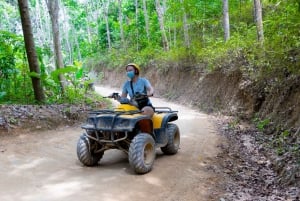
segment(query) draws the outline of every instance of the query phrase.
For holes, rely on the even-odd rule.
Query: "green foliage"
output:
[[[24,103],[22,104],[34,103],[34,96],[31,81],[31,77],[41,78],[47,99],[47,103],[54,103],[58,102],[61,103],[66,102],[73,103],[77,103],[85,100],[84,95],[88,93],[87,89],[90,83],[95,80],[83,80],[84,75],[87,73],[80,62],[74,62],[74,65],[57,70],[53,70],[50,74],[47,69],[43,59],[47,53],[47,49],[38,48],[38,56],[41,68],[41,75],[33,72],[29,72],[29,68],[26,59],[23,38],[9,32],[1,31],[0,36],[0,103]],[[58,77],[59,74],[63,74],[66,78],[69,84],[64,95],[61,92]]]
[[[21,37],[9,32],[4,31],[0,31],[0,90],[2,94],[0,100],[0,102],[10,102],[22,100],[26,99],[28,101],[32,101],[33,96],[32,88],[30,87],[31,81],[30,83],[28,68],[25,61],[23,57],[25,53],[24,49],[23,40]]]
[[[270,119],[265,119],[261,120],[258,118],[256,118],[252,121],[255,123],[256,127],[259,131],[263,132],[264,130],[270,123],[271,122]]]
[[[66,68],[61,68],[51,72],[51,76],[47,80],[49,89],[50,88],[52,88],[52,91],[56,91],[57,95],[55,96],[51,95],[51,99],[47,99],[51,102],[57,102],[61,103],[65,102],[77,104],[88,99],[85,99],[85,95],[89,92],[91,84],[95,82],[94,78],[88,76],[88,72],[83,68],[81,63],[79,62],[74,62],[74,65],[70,65],[65,67]],[[65,77],[67,86],[66,86],[64,94],[60,94],[59,81],[58,76],[61,74]]]
[[[0,31],[3,30],[5,30],[9,32],[12,32],[16,30],[15,24],[19,19],[19,12],[17,8],[16,10],[16,5],[17,5],[15,1],[10,1],[12,2],[6,1],[0,1],[0,17],[1,21],[0,26]],[[10,26],[13,24],[15,26]]]
[[[272,140],[271,145],[276,151],[276,152],[278,155],[282,155],[288,152],[291,154],[295,155],[300,154],[300,151],[299,144],[296,143],[298,142],[295,142],[291,132],[289,130],[285,130],[281,132],[279,132],[279,134]]]
[[[6,94],[6,92],[5,91],[1,91],[0,94],[0,100],[4,98]]]
[[[229,41],[224,44],[223,37],[222,24],[220,20],[222,15],[221,10],[223,4],[219,1],[202,1],[184,0],[182,5],[178,2],[168,2],[168,8],[165,14],[165,23],[166,27],[169,31],[168,39],[170,40],[170,51],[166,52],[161,47],[161,39],[155,7],[153,2],[148,2],[150,8],[148,12],[152,14],[150,18],[151,42],[147,42],[144,26],[142,10],[139,10],[139,17],[135,18],[135,8],[133,2],[128,2],[123,4],[124,14],[129,19],[124,26],[124,30],[126,34],[127,47],[126,50],[120,49],[114,49],[110,51],[101,51],[101,57],[97,58],[101,66],[106,66],[110,68],[117,68],[128,62],[134,61],[145,66],[154,64],[159,70],[166,71],[172,68],[176,68],[184,62],[187,61],[206,66],[205,71],[209,72],[217,69],[231,67],[235,58],[243,58],[248,65],[239,67],[251,76],[256,77],[267,73],[264,72],[287,68],[291,73],[298,73],[300,70],[299,66],[295,65],[296,58],[291,58],[289,54],[300,54],[294,51],[299,49],[299,16],[297,2],[264,2],[265,44],[263,48],[257,43],[256,29],[252,14],[253,10],[253,1],[229,1],[230,13],[231,37]],[[182,17],[184,9],[187,14],[188,12],[189,33],[191,44],[190,48],[185,48],[183,40],[183,24]],[[105,37],[105,29],[103,25],[102,36]],[[106,44],[106,41],[102,41],[101,44]],[[284,63],[284,68],[282,66],[282,60]]]
[[[228,128],[231,129],[236,129],[238,127],[239,123],[240,123],[238,118],[236,118],[232,120],[228,123]]]

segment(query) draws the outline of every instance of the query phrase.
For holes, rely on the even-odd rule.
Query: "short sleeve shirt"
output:
[[[137,92],[144,94],[147,94],[147,88],[152,86],[151,85],[150,82],[145,78],[138,78],[137,81],[132,83],[134,93],[138,93]],[[126,81],[123,86],[122,92],[125,93],[126,93],[131,97],[129,98],[133,98],[133,93],[131,87],[130,81]]]

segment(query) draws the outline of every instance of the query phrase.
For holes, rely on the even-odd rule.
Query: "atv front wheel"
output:
[[[153,138],[150,134],[145,133],[141,133],[136,136],[135,136],[130,145],[128,156],[129,158],[129,163],[136,173],[140,174],[144,174],[150,171],[152,168],[155,158],[156,154],[155,149],[155,142]]]
[[[180,143],[180,134],[178,126],[175,124],[171,124],[170,122],[167,126],[167,130],[168,142],[166,146],[165,147],[161,147],[162,152],[169,155],[176,154],[178,151]]]
[[[83,164],[87,166],[95,166],[103,156],[104,152],[104,151],[98,153],[94,153],[95,150],[97,145],[94,141],[94,143],[84,134],[82,134],[79,139],[77,145],[77,154],[79,161]]]

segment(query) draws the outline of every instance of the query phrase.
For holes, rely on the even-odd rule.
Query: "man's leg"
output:
[[[142,112],[143,110],[142,114],[148,115],[148,116],[152,118],[152,117],[154,114],[154,109],[150,106],[146,106],[142,108]]]

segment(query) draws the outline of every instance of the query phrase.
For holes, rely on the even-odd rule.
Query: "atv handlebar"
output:
[[[151,97],[154,95],[152,94],[148,95],[146,94],[137,92],[137,93],[134,94],[133,99],[138,100]]]
[[[137,93],[134,94],[133,99],[137,100],[140,99],[151,97],[153,96],[153,94],[149,95],[142,93],[137,92]],[[121,95],[120,97],[119,93],[115,92],[110,95],[103,98],[112,98],[116,100],[120,100],[121,99]]]
[[[119,100],[121,98],[119,94],[120,93],[115,92],[110,95],[103,98],[112,98],[116,100]]]

